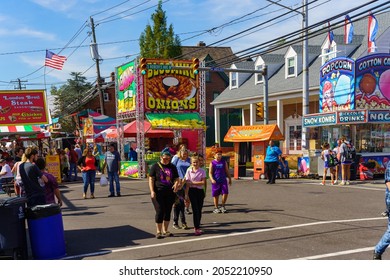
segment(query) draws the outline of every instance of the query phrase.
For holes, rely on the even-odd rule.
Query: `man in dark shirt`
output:
[[[117,196],[120,197],[121,196],[120,187],[119,177],[120,171],[120,162],[121,160],[120,155],[116,148],[115,144],[111,143],[109,146],[109,150],[105,154],[105,159],[103,168],[102,173],[103,173],[106,166],[107,166],[107,170],[109,185],[110,195],[107,197],[113,197],[115,196],[114,187],[114,182],[115,180],[116,190]]]
[[[26,157],[27,161],[21,164],[19,168],[20,168],[20,173],[25,190],[27,198],[27,206],[32,207],[38,205],[42,205],[46,204],[45,194],[43,186],[39,182],[39,178],[45,183],[49,182],[46,176],[42,174],[38,167],[34,163],[38,157],[38,151],[33,148],[27,148],[25,152]]]

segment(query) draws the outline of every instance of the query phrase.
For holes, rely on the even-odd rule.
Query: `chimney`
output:
[[[197,46],[202,47],[206,46],[206,43],[203,41],[199,41],[197,45]]]
[[[115,72],[111,72],[110,78],[111,76],[111,82],[114,82],[115,80]]]

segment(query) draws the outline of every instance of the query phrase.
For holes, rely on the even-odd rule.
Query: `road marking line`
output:
[[[351,219],[343,220],[323,221],[301,224],[286,226],[271,228],[254,230],[246,232],[239,232],[221,235],[213,236],[207,236],[177,241],[147,245],[143,245],[135,247],[127,247],[118,249],[108,250],[100,252],[84,254],[66,257],[62,259],[72,259],[98,255],[106,254],[110,252],[114,253],[119,252],[129,251],[145,249],[172,245],[186,243],[223,238],[259,233],[289,229],[305,227],[320,225],[336,223],[348,223],[366,221],[371,221],[378,220],[387,219],[387,217],[377,217],[373,218],[369,218]]]
[[[324,258],[338,256],[352,254],[356,253],[369,251],[373,251],[375,246],[370,246],[372,247],[361,248],[359,249],[349,250],[337,252],[325,254],[312,256],[300,258],[292,259],[290,260],[309,260],[322,259]]]

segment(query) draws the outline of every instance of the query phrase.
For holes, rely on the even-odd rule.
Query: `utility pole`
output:
[[[19,78],[16,80],[11,81],[11,83],[17,83],[18,85],[19,86],[15,86],[14,89],[23,90],[21,89],[26,89],[26,86],[22,86],[22,83],[26,83],[28,81],[26,80],[22,80]]]
[[[100,60],[99,55],[97,47],[95,29],[94,22],[92,17],[90,17],[90,21],[92,34],[93,43],[91,45],[91,53],[93,56],[93,58],[96,62],[97,83],[96,85],[99,98],[101,114],[104,114],[104,102],[103,93],[100,86],[101,81],[100,70],[100,64],[99,66]]]
[[[302,23],[303,36],[302,61],[302,74],[303,78],[302,85],[302,117],[309,114],[309,80],[308,57],[308,5],[307,0],[302,0],[302,6],[303,12],[300,12],[287,6],[283,5],[271,0],[267,0],[267,1],[302,15],[303,18]],[[307,136],[307,128],[302,126],[302,132],[301,136],[302,140],[302,150],[307,149],[307,144],[306,140]]]
[[[303,14],[302,12],[303,20],[302,25],[304,38],[303,45],[303,89],[302,110],[302,117],[310,113],[309,112],[309,80],[308,57],[308,7],[307,0],[303,0]],[[301,136],[302,140],[302,149],[307,149],[307,128],[302,125],[302,132]]]

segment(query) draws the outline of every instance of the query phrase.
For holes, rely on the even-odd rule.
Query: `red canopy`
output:
[[[174,138],[174,136],[173,131],[169,130],[167,130],[151,129],[151,124],[147,121],[145,119],[144,124],[144,130],[147,138]],[[132,121],[124,126],[124,136],[125,138],[132,137],[136,137],[137,133],[137,128],[136,121]],[[117,138],[118,135],[117,130],[113,130],[112,132],[107,134],[108,139],[109,138]]]

